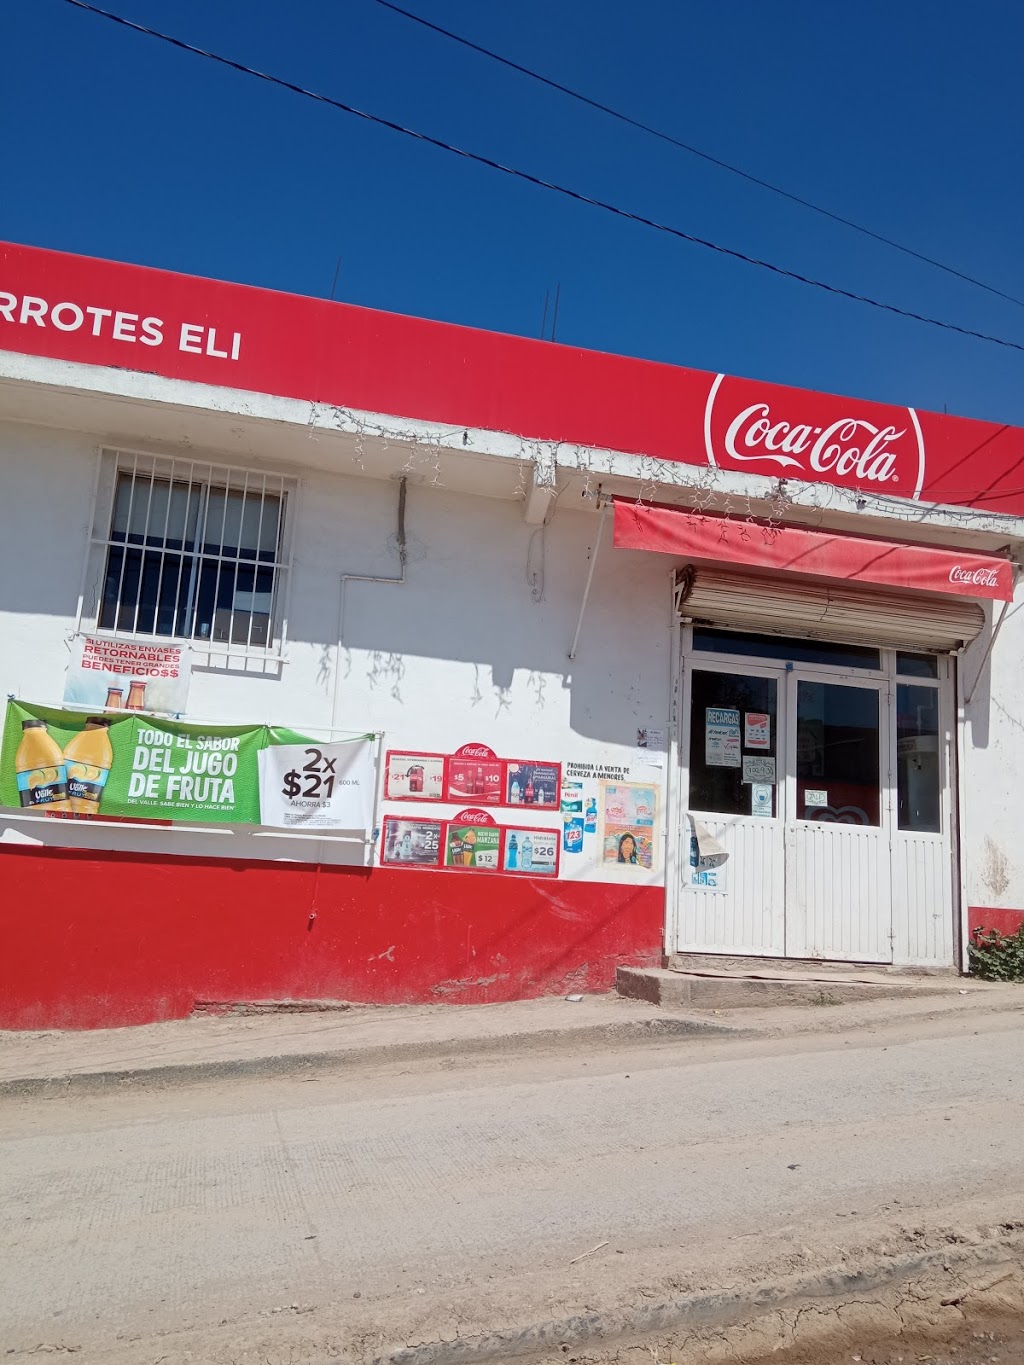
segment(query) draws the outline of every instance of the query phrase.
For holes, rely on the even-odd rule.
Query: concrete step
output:
[[[794,977],[828,980],[838,978],[864,979],[865,973],[870,980],[896,978],[901,981],[922,979],[961,980],[955,967],[899,967],[882,963],[823,961],[819,959],[786,958],[766,956],[738,956],[693,952],[680,952],[670,956],[665,965],[672,970],[689,974],[720,976]]]
[[[904,996],[917,998],[923,995],[947,995],[958,990],[958,978],[884,977],[866,980],[828,976],[746,976],[733,973],[717,976],[664,969],[620,967],[617,971],[616,990],[620,995],[674,1009],[727,1009],[781,1005],[832,1005]]]

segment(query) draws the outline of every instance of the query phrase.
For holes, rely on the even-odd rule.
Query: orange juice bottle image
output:
[[[63,754],[59,745],[49,734],[44,721],[37,719],[27,719],[22,722],[23,732],[15,757],[16,779],[21,807],[66,812],[70,810],[67,789],[67,777]]]
[[[109,687],[105,704],[105,709],[120,709],[122,706],[123,689],[119,688]]]
[[[145,703],[145,697],[146,685],[143,681],[131,680],[129,687],[129,693],[125,705],[126,709],[140,710],[144,709]]]
[[[471,828],[467,828],[462,833],[463,846],[462,849],[462,861],[464,866],[472,866],[475,852],[475,847],[477,840],[477,831]]]
[[[67,774],[67,790],[71,811],[77,815],[94,815],[98,813],[103,791],[113,760],[113,752],[109,735],[110,719],[93,717],[88,719],[83,730],[74,736],[65,748],[63,755]]]

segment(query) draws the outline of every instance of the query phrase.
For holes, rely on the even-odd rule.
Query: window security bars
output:
[[[101,469],[94,521],[92,579],[96,589],[95,628],[126,638],[182,640],[211,655],[280,658],[285,639],[284,592],[290,565],[285,546],[289,495],[295,484],[278,474],[204,462],[107,451]]]

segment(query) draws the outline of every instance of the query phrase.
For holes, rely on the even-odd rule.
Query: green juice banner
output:
[[[66,818],[110,817],[168,822],[265,825],[288,829],[371,829],[375,803],[374,735],[329,743],[309,739],[291,730],[267,726],[205,726],[113,712],[91,716],[12,701],[8,702],[0,760],[0,805]]]

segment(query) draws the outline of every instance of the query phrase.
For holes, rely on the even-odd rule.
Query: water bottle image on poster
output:
[[[559,854],[559,831],[532,828],[506,827],[504,831],[504,853],[502,867],[507,872],[516,872],[529,875],[557,875]]]

